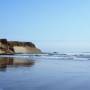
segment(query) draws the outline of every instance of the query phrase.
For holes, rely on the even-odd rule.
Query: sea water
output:
[[[23,55],[1,55],[0,58],[0,90],[90,90],[90,54],[84,53],[76,54],[70,53],[66,53],[68,54],[39,54],[33,55],[29,54]]]

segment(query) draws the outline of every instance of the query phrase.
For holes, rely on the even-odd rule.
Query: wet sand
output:
[[[21,57],[1,57],[0,60],[0,90],[90,90],[90,60],[89,60],[86,58],[83,59],[79,58],[75,60],[71,59],[70,59],[66,57],[61,58],[60,55],[57,59],[56,57],[58,56],[41,56],[37,55],[32,57],[31,56]]]

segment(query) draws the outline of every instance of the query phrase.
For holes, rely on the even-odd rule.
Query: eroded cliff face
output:
[[[8,54],[21,53],[41,53],[41,50],[36,47],[32,42],[26,42],[12,41],[7,41],[7,39],[0,39],[0,54]]]
[[[0,39],[0,54],[11,54],[15,53],[14,50],[13,46],[5,39]]]

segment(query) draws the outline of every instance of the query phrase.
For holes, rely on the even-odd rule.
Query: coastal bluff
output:
[[[36,47],[36,45],[31,42],[27,42],[17,41],[9,41],[6,39],[0,39],[0,54],[18,54],[16,53],[21,54],[27,54],[32,53],[30,54],[37,53],[42,53],[41,50]]]

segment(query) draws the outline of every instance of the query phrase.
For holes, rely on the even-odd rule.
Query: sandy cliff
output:
[[[0,54],[8,54],[21,53],[41,53],[41,50],[36,47],[32,42],[27,42],[13,41],[7,41],[7,39],[0,39]]]

